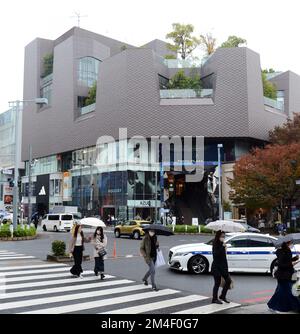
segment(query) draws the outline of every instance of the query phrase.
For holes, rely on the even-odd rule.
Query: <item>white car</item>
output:
[[[69,232],[72,228],[75,222],[79,219],[76,215],[77,214],[73,214],[67,213],[69,214],[63,213],[65,214],[47,214],[43,219],[41,224],[44,231],[56,231],[54,232],[63,231],[67,231]]]
[[[227,246],[227,256],[229,271],[234,272],[265,273],[273,273],[274,265],[276,259],[274,243],[277,239],[269,235],[266,235],[254,233],[228,233],[226,235],[225,242]],[[213,260],[212,251],[212,240],[207,243],[187,244],[171,248],[169,254],[168,264],[171,269],[182,271],[187,271],[194,274],[202,274],[210,271]],[[299,255],[300,253],[300,245],[295,245],[292,251],[294,256]],[[300,270],[300,265],[298,264],[295,269]]]

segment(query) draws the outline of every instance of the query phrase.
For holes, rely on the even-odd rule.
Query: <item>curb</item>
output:
[[[0,241],[18,241],[33,240],[37,238],[37,234],[36,236],[19,237],[11,237],[13,238],[9,237],[11,238],[7,237],[0,237]]]

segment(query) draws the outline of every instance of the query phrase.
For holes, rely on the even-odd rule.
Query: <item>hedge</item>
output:
[[[36,231],[35,227],[30,226],[30,227],[25,228],[25,225],[23,229],[21,225],[18,225],[16,229],[15,229],[13,233],[13,237],[21,237],[34,236],[36,235]],[[4,225],[0,226],[0,237],[8,238],[11,237],[11,233],[10,231],[9,224],[2,224]]]
[[[192,233],[196,234],[199,233],[199,226],[191,225],[175,225],[174,232],[177,233]],[[200,233],[207,233],[211,234],[213,232],[205,227],[206,226],[201,225],[200,226]],[[173,225],[168,225],[168,226],[173,232]]]
[[[52,242],[52,251],[55,256],[65,256],[66,254],[66,246],[65,242],[58,240],[56,240]]]

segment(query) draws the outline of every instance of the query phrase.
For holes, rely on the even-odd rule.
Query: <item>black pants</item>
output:
[[[231,281],[230,277],[228,273],[222,275],[219,273],[213,273],[214,279],[213,296],[213,300],[219,299],[218,298],[218,292],[221,282],[221,280],[222,276],[225,281],[225,284],[222,290],[221,297],[224,298],[226,297],[227,292],[229,289],[231,282]]]
[[[101,273],[105,272],[104,271],[104,261],[103,257],[99,257],[101,256],[93,258],[95,259],[95,264],[94,271],[96,275],[100,272]]]
[[[70,269],[71,274],[78,276],[83,272],[81,264],[82,264],[83,252],[83,247],[81,246],[75,246],[74,249],[73,253],[74,261],[74,266]]]

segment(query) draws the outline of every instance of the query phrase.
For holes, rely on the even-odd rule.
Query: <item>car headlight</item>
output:
[[[179,253],[175,253],[174,256],[174,257],[181,256],[185,256],[189,254],[189,252],[177,252]]]

